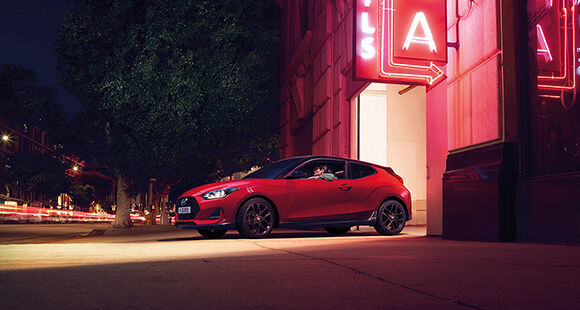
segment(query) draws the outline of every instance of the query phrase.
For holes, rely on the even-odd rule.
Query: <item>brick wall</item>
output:
[[[350,157],[350,98],[361,89],[364,84],[352,81],[353,31],[353,0],[328,0],[310,1],[298,0],[282,2],[282,30],[281,79],[282,85],[281,94],[281,128],[280,132],[281,158],[305,154],[317,154]],[[306,31],[299,25],[307,25]],[[305,134],[311,139],[304,139]],[[306,23],[300,19],[307,19]]]

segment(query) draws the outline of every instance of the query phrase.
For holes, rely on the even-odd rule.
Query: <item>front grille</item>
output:
[[[194,197],[185,197],[177,200],[176,206],[176,214],[177,220],[181,221],[182,220],[193,220],[197,214],[200,210],[200,209],[199,205]],[[177,211],[178,211],[180,207],[187,207],[187,206],[191,207],[191,213],[187,214],[179,214]]]

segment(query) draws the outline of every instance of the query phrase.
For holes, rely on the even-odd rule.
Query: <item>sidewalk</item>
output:
[[[323,231],[274,231],[272,238],[258,240],[241,238],[237,232],[231,232],[221,239],[202,239],[195,230],[182,230],[167,226],[140,226],[126,230],[106,232],[112,234],[58,243],[0,245],[0,304],[6,304],[12,309],[43,308],[46,304],[58,309],[111,308],[131,308],[160,309],[182,307],[196,309],[487,309],[578,309],[578,293],[580,289],[580,246],[573,245],[452,241],[421,235],[419,227],[409,227],[399,236],[381,236],[366,227],[339,237],[331,236]]]
[[[152,225],[148,226],[143,224],[138,224],[134,226],[129,228],[114,228],[110,227],[104,230],[94,230],[91,234],[91,236],[101,236],[99,235],[108,236],[119,236],[145,234],[158,233],[174,231],[179,231],[180,229],[172,225]]]

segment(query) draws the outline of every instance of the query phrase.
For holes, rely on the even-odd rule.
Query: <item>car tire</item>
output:
[[[396,235],[400,233],[403,229],[405,225],[406,221],[406,212],[404,207],[399,201],[395,200],[385,200],[381,205],[378,210],[377,221],[374,227],[376,231],[383,235]]]
[[[275,215],[273,206],[267,201],[261,198],[252,198],[245,202],[241,207],[238,213],[237,220],[237,227],[240,234],[247,238],[266,238],[271,232],[275,222]]]
[[[324,229],[329,233],[333,235],[343,235],[347,233],[350,229],[352,227],[325,227]]]
[[[219,238],[224,236],[227,232],[227,230],[222,230],[204,229],[200,229],[198,230],[199,234],[206,238]]]

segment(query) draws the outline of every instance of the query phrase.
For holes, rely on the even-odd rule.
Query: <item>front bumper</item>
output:
[[[224,199],[208,200],[197,199],[199,197],[190,197],[192,196],[179,198],[177,202],[175,227],[186,229],[219,229],[224,230],[235,229],[235,223],[232,221],[227,219],[223,207]],[[184,207],[189,208],[189,212],[179,213],[180,209]]]

